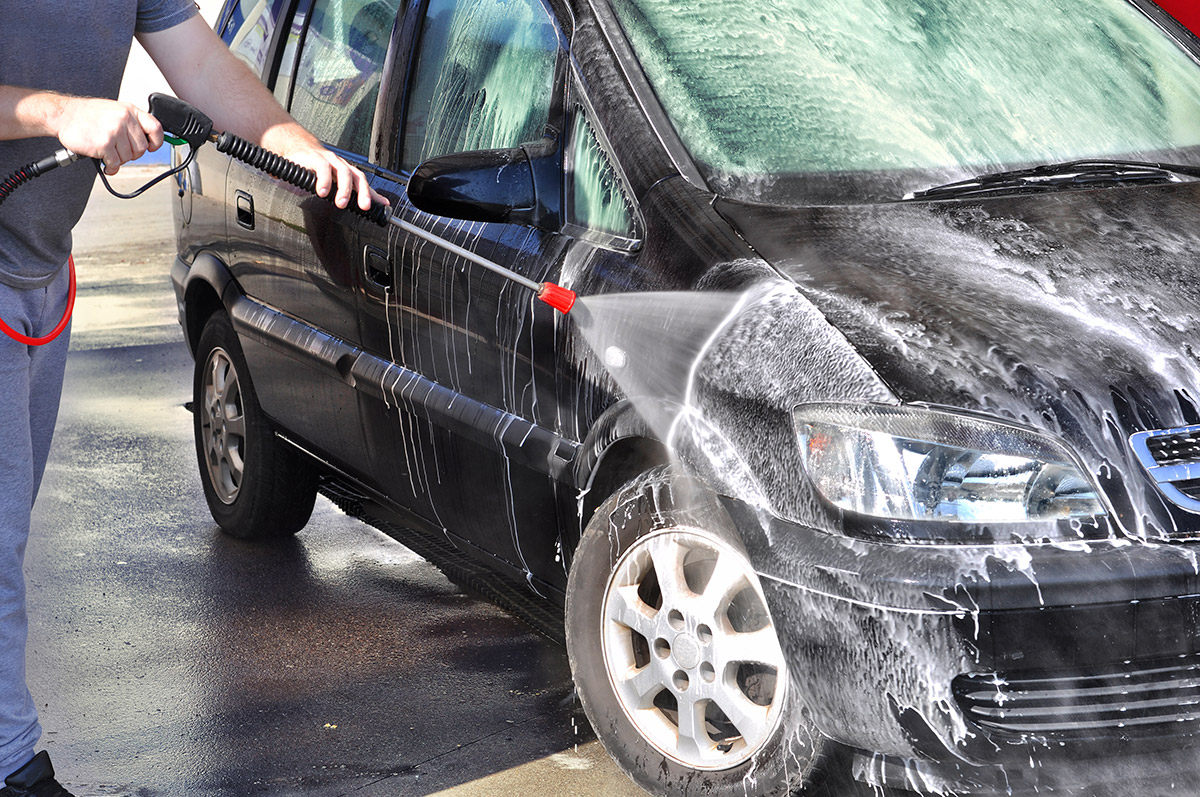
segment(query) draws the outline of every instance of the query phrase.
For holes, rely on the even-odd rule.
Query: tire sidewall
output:
[[[602,614],[607,584],[614,567],[633,542],[657,531],[682,526],[704,530],[744,555],[743,547],[728,516],[713,497],[667,467],[653,469],[626,485],[597,510],[583,535],[569,575],[566,611],[566,644],[577,693],[586,714],[602,744],[627,774],[650,792],[678,795],[787,795],[808,777],[822,756],[823,743],[799,707],[794,688],[788,688],[785,707],[773,735],[753,758],[727,770],[693,770],[666,756],[644,738],[625,714],[609,678],[602,654]]]

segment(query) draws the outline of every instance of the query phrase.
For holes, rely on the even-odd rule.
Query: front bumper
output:
[[[761,581],[792,670],[792,684],[819,727],[833,739],[869,753],[859,774],[889,785],[941,782],[961,793],[1013,788],[1017,781],[1033,779],[1032,788],[1069,785],[1079,777],[1086,783],[1117,763],[1124,779],[1153,751],[1156,762],[1165,751],[1188,751],[1200,726],[1200,580],[1195,544],[1114,541],[1066,546],[934,546],[869,542],[822,533],[772,517],[766,524],[741,504],[729,504]],[[1096,766],[1077,766],[1094,757]]]

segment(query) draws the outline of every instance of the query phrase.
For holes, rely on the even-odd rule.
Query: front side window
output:
[[[908,191],[977,174],[1043,163],[1089,158],[1198,162],[1200,155],[1200,65],[1129,0],[1098,0],[1082,5],[1074,0],[820,0],[799,3],[776,0],[750,4],[728,0],[613,0],[614,10],[664,110],[713,189],[745,200],[798,204],[825,201],[896,200]]]
[[[358,154],[367,154],[382,70],[399,0],[318,0],[313,6],[293,84],[290,110],[294,117],[324,142]]]
[[[428,158],[460,152],[508,148],[543,138],[549,121],[559,49],[557,30],[549,13],[538,0],[431,0],[423,28],[406,114],[401,166],[408,172]]]

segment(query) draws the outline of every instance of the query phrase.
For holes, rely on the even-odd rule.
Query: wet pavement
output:
[[[251,544],[224,537],[207,514],[196,469],[189,412],[191,363],[176,322],[167,273],[171,253],[170,190],[164,186],[140,200],[120,202],[98,194],[75,238],[80,290],[63,407],[27,555],[32,633],[28,676],[44,722],[44,741],[65,784],[80,795],[381,795],[640,795],[592,739],[573,699],[565,652],[498,608],[453,586],[437,569],[375,530],[348,518],[322,497],[306,530],[284,544]]]

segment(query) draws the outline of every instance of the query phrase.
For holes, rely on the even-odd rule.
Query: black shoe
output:
[[[47,752],[41,751],[29,762],[5,779],[5,787],[0,790],[0,797],[74,797],[54,779],[54,770]]]

